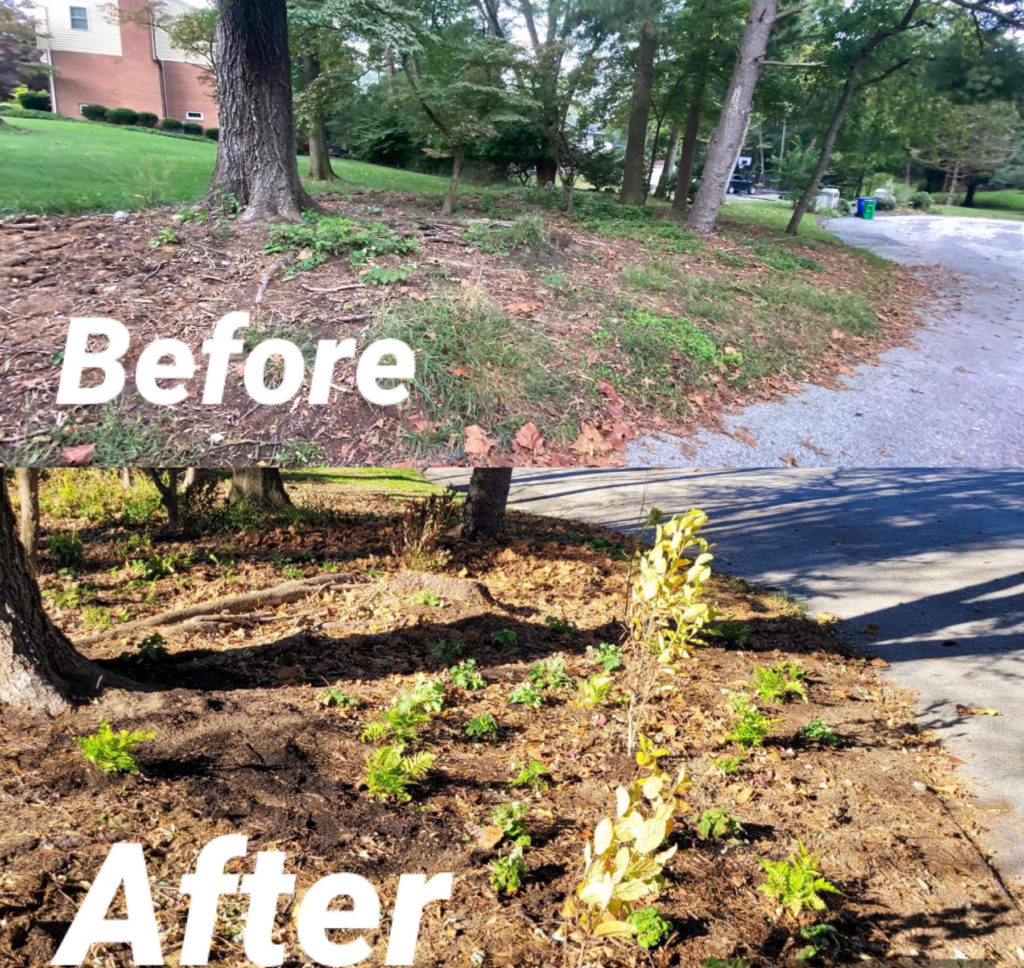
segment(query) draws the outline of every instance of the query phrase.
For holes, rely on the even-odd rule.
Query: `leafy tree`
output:
[[[15,88],[26,82],[38,83],[47,76],[47,67],[42,61],[42,54],[37,46],[35,23],[32,16],[32,5],[22,0],[0,0],[0,99],[7,99]]]
[[[982,106],[948,104],[942,114],[943,121],[934,148],[933,163],[948,176],[948,204],[952,204],[961,186],[966,186],[966,195],[963,204],[969,207],[974,204],[974,192],[979,182],[1009,160],[1021,142],[1021,118],[1014,106],[1001,101]]]

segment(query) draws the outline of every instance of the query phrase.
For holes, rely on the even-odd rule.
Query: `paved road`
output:
[[[652,504],[669,513],[700,506],[708,512],[719,568],[762,585],[776,587],[805,602],[810,613],[838,614],[851,637],[892,664],[886,673],[899,685],[918,691],[921,724],[937,731],[949,751],[966,761],[965,770],[992,811],[993,832],[986,837],[1003,871],[1024,878],[1024,501],[1024,471],[805,469],[779,470],[517,470],[510,501],[519,509],[601,523],[634,532]],[[957,715],[956,705],[1000,709],[1002,716]],[[465,470],[428,471],[431,478],[464,483]]]
[[[914,348],[898,348],[884,353],[878,366],[862,366],[841,392],[814,386],[784,402],[753,405],[726,420],[728,430],[745,427],[759,443],[756,449],[725,434],[703,433],[693,439],[694,452],[683,451],[677,438],[643,437],[628,448],[627,462],[631,465],[718,467],[781,467],[783,454],[793,454],[802,466],[936,466],[1003,467],[1024,464],[1024,222],[954,217],[901,216],[864,221],[852,218],[832,220],[829,227],[843,239],[894,260],[913,265],[938,265],[951,271],[939,284],[939,310],[927,314]],[[821,450],[819,454],[804,444],[805,440]]]

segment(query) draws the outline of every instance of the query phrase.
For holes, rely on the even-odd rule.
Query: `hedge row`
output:
[[[128,108],[107,108],[101,105],[88,104],[81,107],[81,114],[89,120],[106,122],[117,125],[137,126],[152,128],[159,126],[162,130],[170,132],[179,132],[187,135],[204,136],[212,140],[217,140],[220,129],[213,127],[204,130],[202,125],[191,122],[183,122],[175,118],[161,118],[150,112],[137,112]]]

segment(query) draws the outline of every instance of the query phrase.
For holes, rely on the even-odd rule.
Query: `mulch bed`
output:
[[[387,915],[400,873],[453,871],[454,897],[425,911],[417,965],[576,965],[581,947],[560,919],[561,904],[579,882],[583,843],[636,770],[624,747],[624,706],[582,708],[569,691],[551,692],[541,711],[508,705],[504,698],[535,660],[559,655],[576,679],[596,672],[586,647],[622,640],[630,542],[608,531],[515,514],[505,543],[458,545],[443,573],[406,572],[390,554],[402,506],[394,499],[332,498],[341,518],[331,527],[292,526],[199,539],[189,544],[195,564],[150,586],[130,586],[118,563],[125,530],[95,527],[85,532],[89,561],[83,576],[110,609],[131,605],[134,619],[282,581],[282,556],[301,561],[304,576],[333,572],[338,582],[300,600],[182,631],[160,628],[171,657],[151,666],[116,658],[149,632],[122,633],[116,625],[82,651],[140,679],[139,691],[110,693],[54,722],[0,709],[0,963],[16,968],[46,964],[112,842],[143,842],[166,953],[178,952],[187,908],[176,887],[202,845],[219,834],[242,831],[256,849],[285,850],[301,891],[327,872],[354,871],[377,885]],[[689,817],[681,817],[664,892],[655,901],[673,924],[673,939],[649,956],[626,942],[590,945],[585,964],[692,966],[709,957],[745,957],[763,966],[793,958],[800,921],[780,912],[762,891],[759,858],[784,859],[800,840],[819,857],[822,873],[841,889],[821,916],[840,933],[843,959],[971,957],[1018,965],[1024,938],[1019,900],[996,878],[983,853],[984,819],[942,749],[914,728],[910,700],[880,676],[879,662],[854,655],[828,626],[805,620],[780,599],[720,576],[711,593],[728,615],[751,629],[744,648],[721,643],[702,648],[651,709],[651,733],[670,750],[669,772],[684,762],[694,783],[685,797],[695,813],[720,805],[737,814],[746,831],[733,843],[700,840]],[[426,644],[455,639],[480,666],[487,688],[467,692],[447,683],[445,709],[423,732],[436,764],[409,804],[377,803],[364,790],[362,727],[420,675],[445,676]],[[806,669],[810,700],[771,707],[779,723],[733,776],[715,769],[707,757],[731,754],[729,691],[749,686],[754,667],[794,661]],[[487,836],[491,807],[512,800],[528,803],[527,881],[519,895],[500,899],[489,884],[489,866],[500,851]],[[157,737],[140,748],[141,775],[109,778],[85,761],[72,740],[105,720],[120,728],[153,730]],[[225,899],[210,963],[233,968],[247,964],[241,946],[244,902]],[[508,787],[514,764],[534,758],[544,762],[552,785],[535,796]],[[493,743],[471,743],[462,732],[466,721],[488,711],[500,722],[501,736]],[[835,750],[803,740],[801,726],[823,718],[844,740]],[[90,636],[80,609],[51,607],[57,620],[77,641]],[[325,707],[317,697],[327,685],[341,687],[362,703],[355,711]],[[282,902],[278,925],[293,967],[302,964],[289,908]],[[130,964],[117,947],[87,963],[105,968]],[[373,964],[383,963],[385,930],[369,933]],[[48,569],[41,585],[55,592],[70,582]],[[499,646],[494,632],[514,630],[516,646]],[[561,632],[544,620],[550,615],[576,628]],[[231,575],[210,559],[232,555]]]

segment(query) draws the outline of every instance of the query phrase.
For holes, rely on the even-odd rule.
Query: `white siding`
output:
[[[44,49],[118,56],[122,56],[120,25],[105,13],[106,3],[83,0],[73,4],[45,0],[37,4],[37,15],[39,36],[38,45]],[[71,25],[70,6],[84,7],[88,13],[88,30],[73,29]]]
[[[155,32],[155,54],[158,59],[173,62],[190,63],[205,66],[205,59],[191,55],[174,47],[168,35],[165,31],[158,29]],[[171,16],[177,16],[190,11],[196,8],[178,0],[162,0],[161,5],[163,12]]]

